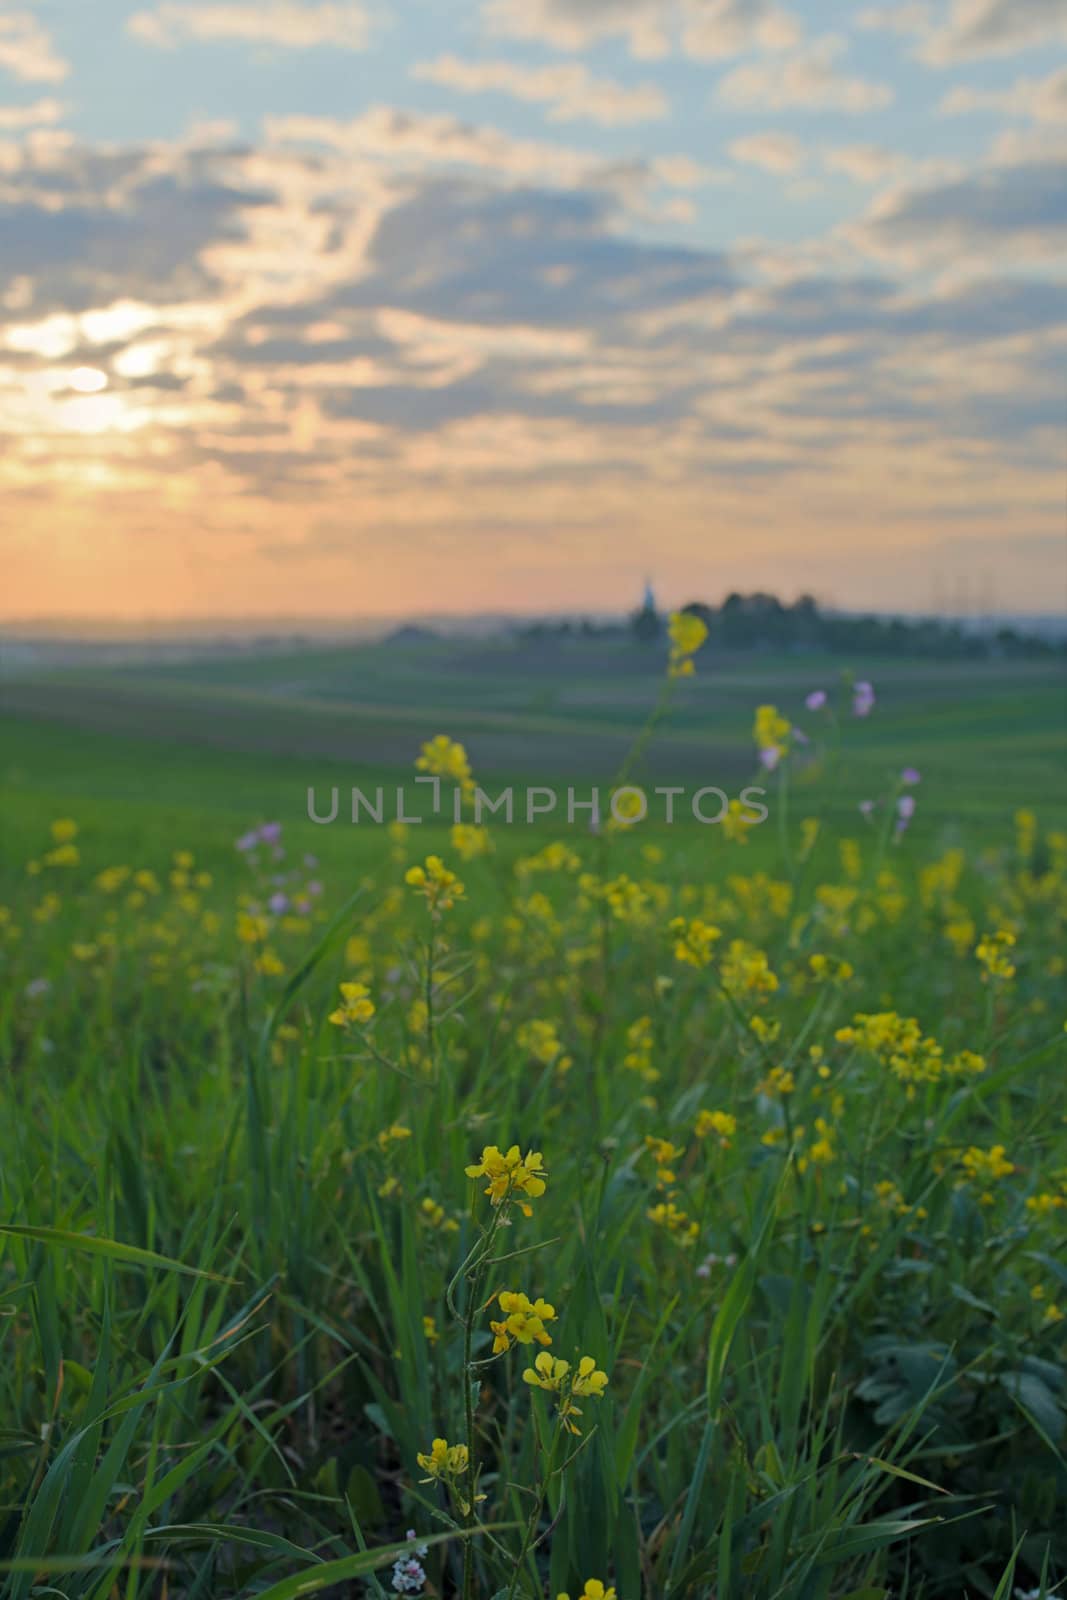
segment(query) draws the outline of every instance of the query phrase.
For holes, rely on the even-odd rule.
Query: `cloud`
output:
[[[313,148],[290,142],[212,147],[159,142],[136,149],[57,144],[23,151],[0,189],[0,494],[19,509],[19,540],[91,539],[94,569],[76,568],[100,593],[166,593],[167,603],[206,606],[203,587],[241,570],[245,596],[265,595],[264,546],[290,556],[272,600],[337,605],[357,561],[384,549],[414,595],[458,594],[474,563],[495,583],[511,561],[523,572],[515,593],[529,600],[525,562],[545,559],[554,585],[565,557],[544,558],[544,540],[581,536],[607,567],[627,546],[705,561],[707,526],[724,529],[742,582],[770,581],[794,544],[833,571],[861,515],[890,543],[965,522],[978,538],[1025,525],[1039,535],[1058,527],[1065,299],[1040,272],[979,275],[990,250],[966,244],[972,277],[932,288],[887,251],[877,271],[805,270],[744,250],[675,247],[635,224],[629,189],[581,152],[566,171],[492,139],[494,132],[379,109],[347,123],[312,118]],[[927,230],[968,210],[946,182],[925,202]],[[108,375],[101,395],[71,396],[69,374],[83,364]],[[57,605],[84,598],[50,543]],[[917,227],[914,192],[895,201],[898,245]],[[983,174],[1007,203],[1013,184],[994,168]],[[479,160],[449,165],[458,145]],[[675,183],[704,176],[680,166]],[[1033,188],[1017,163],[1013,182]]]
[[[68,76],[69,65],[57,55],[47,32],[31,13],[23,11],[0,13],[0,67],[22,81],[59,83]]]
[[[639,244],[612,233],[619,209],[611,195],[588,190],[552,191],[526,186],[498,192],[469,181],[443,179],[422,184],[411,199],[402,201],[384,216],[368,251],[368,274],[346,292],[346,303],[364,305],[383,301],[427,316],[493,324],[509,323],[539,326],[596,325],[628,312],[644,312],[722,293],[732,286],[734,276],[721,255],[671,246]]]
[[[31,281],[34,316],[53,311],[80,311],[121,298],[182,298],[207,293],[215,281],[201,254],[209,245],[241,235],[246,211],[267,203],[268,193],[246,181],[238,163],[216,152],[176,153],[163,163],[152,150],[116,152],[29,145],[14,170],[6,174],[0,201],[0,296],[22,277]]]
[[[377,163],[410,171],[454,166],[490,172],[512,181],[543,183],[549,173],[554,183],[565,186],[586,184],[639,203],[650,186],[689,189],[717,180],[722,175],[682,154],[611,162],[589,152],[541,140],[517,138],[491,125],[469,123],[450,115],[404,111],[394,107],[376,106],[351,120],[301,115],[267,117],[263,124],[269,143],[283,145],[319,145],[344,155],[352,162]]]
[[[1052,46],[1067,39],[1067,0],[948,0],[946,16],[936,12],[923,0],[903,0],[899,3],[873,6],[858,13],[858,27],[914,37],[918,41],[917,56],[928,65],[945,66],[965,61],[1011,54],[1033,47]]]
[[[627,41],[631,54],[639,59],[659,59],[677,46],[696,59],[722,59],[750,49],[776,50],[793,47],[800,38],[800,27],[793,15],[772,0],[488,0],[484,13],[492,33],[536,41],[566,51],[581,51],[606,39],[621,37]]]
[[[893,92],[890,86],[840,74],[835,64],[846,48],[845,39],[830,35],[812,42],[786,58],[747,63],[734,69],[719,81],[717,94],[720,102],[736,109],[758,108],[762,111],[795,109],[812,111],[833,110],[856,113],[882,109],[892,102]]]
[[[24,106],[0,106],[0,132],[8,132],[54,125],[62,120],[66,113],[66,107],[56,99],[46,98]]]
[[[561,184],[579,182],[604,163],[592,154],[539,140],[519,139],[492,126],[469,123],[449,114],[433,114],[405,111],[395,107],[375,106],[351,120],[311,115],[276,115],[265,118],[263,127],[270,144],[317,144],[356,160],[377,161],[412,167],[455,165],[491,171],[512,179],[533,179],[550,170]]]
[[[983,90],[961,85],[945,94],[938,108],[942,114],[953,115],[986,112],[1051,124],[1067,122],[1067,65],[1043,78],[1021,78],[1009,87],[1001,90]]]
[[[953,0],[947,22],[929,32],[921,48],[922,59],[934,65],[944,65],[983,57],[1014,53],[1030,47],[1049,46],[1067,39],[1067,0]]]
[[[905,36],[912,35],[919,36],[925,34],[931,27],[930,6],[921,0],[903,0],[903,3],[866,8],[857,15],[858,27],[868,30],[889,32]]]
[[[793,48],[800,42],[802,29],[793,14],[767,0],[708,0],[705,4],[690,4],[683,30],[683,45],[687,54],[698,60],[716,60],[730,57],[752,49],[775,51]]]
[[[165,0],[153,10],[135,12],[128,20],[126,29],[141,42],[166,49],[186,42],[245,42],[297,49],[327,46],[357,51],[366,48],[370,30],[369,16],[363,5],[351,0],[260,0],[256,4],[230,0],[207,4],[188,4],[181,0]]]
[[[411,76],[468,94],[502,93],[525,102],[547,105],[547,118],[555,123],[586,119],[606,127],[622,126],[664,118],[670,106],[660,87],[650,83],[628,86],[609,79],[594,76],[584,65],[570,63],[537,68],[504,61],[465,61],[451,54],[414,65]]]
[[[729,147],[729,153],[736,160],[761,167],[768,172],[783,175],[793,173],[803,166],[806,158],[804,146],[793,134],[768,131],[745,136],[732,142]]]
[[[1067,157],[1014,162],[979,170],[955,179],[921,187],[898,189],[878,200],[865,222],[849,232],[859,245],[885,255],[919,256],[932,261],[965,258],[971,252],[1004,251],[1014,262],[1026,257],[1038,259],[1067,251],[1067,209],[1063,201],[1067,176]]]
[[[826,149],[822,154],[823,164],[827,170],[841,172],[859,182],[872,183],[883,181],[900,168],[902,158],[894,152],[883,147],[871,144],[853,144]]]

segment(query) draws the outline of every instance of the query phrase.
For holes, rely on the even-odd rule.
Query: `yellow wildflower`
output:
[[[494,1144],[483,1149],[480,1161],[465,1168],[466,1175],[471,1178],[486,1177],[490,1180],[485,1192],[495,1207],[515,1197],[520,1209],[526,1217],[533,1214],[527,1200],[541,1197],[545,1193],[546,1183],[543,1175],[543,1155],[539,1152],[529,1150],[523,1158],[518,1145],[512,1145],[504,1155]]]
[[[491,839],[488,831],[485,827],[459,822],[452,827],[450,837],[452,847],[463,861],[470,861],[491,851]]]
[[[346,1027],[351,1024],[362,1024],[368,1022],[375,1014],[375,1006],[369,997],[370,993],[368,986],[360,982],[344,981],[339,985],[343,1003],[328,1015],[330,1023],[336,1026]]]
[[[1009,958],[1008,953],[1014,946],[1016,942],[1015,936],[1009,931],[1002,929],[992,933],[987,933],[975,948],[975,955],[982,969],[982,981],[987,982],[993,979],[1007,981],[1014,977],[1016,970],[1015,966]]]
[[[721,819],[720,826],[724,837],[732,841],[747,844],[755,821],[754,817],[747,812],[738,799],[731,799]]]
[[[689,612],[672,612],[668,619],[668,634],[670,642],[668,673],[672,678],[692,675],[694,671],[693,656],[702,647],[708,636],[707,627],[701,618]]]
[[[675,1146],[671,1141],[646,1134],[644,1141],[646,1149],[652,1154],[657,1166],[657,1181],[663,1187],[675,1182],[674,1163],[685,1154],[684,1147]]]
[[[392,1143],[406,1140],[412,1138],[412,1130],[404,1124],[394,1123],[377,1133],[376,1141],[381,1151],[386,1151]]]
[[[1015,1171],[1013,1163],[1007,1159],[1005,1146],[998,1144],[986,1150],[973,1146],[964,1151],[960,1158],[967,1180],[985,1183],[1008,1176]]]
[[[670,1201],[659,1203],[647,1211],[648,1219],[658,1226],[663,1227],[679,1243],[685,1247],[691,1246],[695,1241],[699,1233],[699,1224]]]
[[[457,899],[462,898],[465,892],[464,885],[452,871],[446,867],[440,857],[430,854],[423,865],[412,866],[405,874],[405,882],[419,893],[424,895],[434,916],[452,907]]]
[[[788,720],[782,717],[775,706],[767,704],[757,707],[752,734],[765,766],[773,767],[781,757],[787,753],[792,729]]]
[[[670,922],[669,931],[674,939],[674,956],[679,961],[700,968],[708,965],[712,959],[713,946],[721,936],[721,929],[698,918],[690,919],[679,917]]]
[[[702,1109],[698,1114],[694,1130],[697,1138],[703,1138],[712,1133],[716,1133],[723,1148],[728,1148],[737,1128],[736,1116],[720,1110],[711,1111]]]
[[[469,1462],[468,1450],[466,1445],[449,1446],[445,1438],[435,1438],[432,1442],[430,1454],[418,1453],[416,1457],[418,1464],[429,1475],[421,1482],[427,1482],[459,1476],[467,1471]]]
[[[544,1351],[536,1357],[533,1367],[524,1370],[523,1378],[526,1383],[559,1397],[558,1404],[559,1414],[564,1427],[575,1435],[581,1431],[572,1419],[582,1414],[580,1409],[573,1404],[573,1396],[601,1398],[609,1380],[607,1373],[597,1368],[594,1358],[587,1356],[581,1357],[576,1368],[563,1358],[555,1358]]]
[[[822,954],[814,954],[809,957],[809,965],[813,978],[818,982],[826,982],[836,986],[844,985],[854,974],[854,970],[849,962],[835,956]]]
[[[489,1322],[494,1336],[493,1353],[501,1353],[509,1349],[514,1342],[525,1344],[536,1342],[548,1346],[552,1340],[545,1327],[546,1323],[556,1320],[556,1308],[540,1297],[533,1302],[523,1292],[503,1291],[496,1297],[502,1314],[502,1320]]]
[[[521,1024],[516,1032],[516,1043],[521,1051],[543,1065],[549,1066],[555,1063],[560,1071],[566,1071],[571,1064],[570,1058],[563,1056],[563,1047],[559,1039],[554,1022],[543,1020],[531,1020]]]
[[[431,775],[451,779],[457,783],[465,795],[472,794],[475,787],[467,754],[462,744],[452,740],[446,734],[439,734],[433,739],[423,744],[421,752],[415,763],[417,769]]]

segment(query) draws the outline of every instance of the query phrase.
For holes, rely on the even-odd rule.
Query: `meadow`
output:
[[[417,1594],[500,1600],[925,1600],[1052,1595],[1067,1577],[1067,1033],[1067,852],[1062,671],[1047,662],[838,662],[816,656],[708,658],[681,625],[668,649],[459,639],[10,672],[2,677],[0,1269],[0,1597],[128,1600]],[[609,816],[568,824],[563,803],[528,826],[475,822],[475,787],[611,788],[628,785],[767,789],[765,823],[735,803],[718,824]],[[308,822],[306,790],[402,788],[426,807],[431,775],[462,807],[408,826]]]

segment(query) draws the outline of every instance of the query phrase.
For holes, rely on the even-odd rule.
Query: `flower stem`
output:
[[[475,1368],[472,1358],[472,1345],[474,1322],[488,1270],[488,1260],[502,1216],[498,1209],[482,1244],[482,1248],[467,1268],[469,1290],[463,1318],[464,1335],[463,1348],[464,1417],[465,1442],[468,1454],[468,1480],[470,1488],[462,1523],[466,1529],[472,1527],[475,1519],[477,1477],[473,1385]],[[462,1600],[473,1600],[473,1539],[464,1540]]]
[[[522,1568],[529,1553],[535,1532],[539,1522],[551,1479],[555,1471],[555,1463],[562,1431],[561,1415],[558,1413],[550,1447],[546,1468],[539,1487],[535,1502],[526,1526],[522,1544],[504,1600],[514,1600]]]

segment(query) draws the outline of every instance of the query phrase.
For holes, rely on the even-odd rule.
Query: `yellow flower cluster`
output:
[[[731,940],[728,951],[721,964],[721,981],[726,992],[735,996],[746,994],[767,994],[775,992],[779,986],[779,979],[771,969],[766,953],[741,939]]]
[[[451,909],[457,900],[463,897],[466,887],[451,870],[446,867],[439,856],[428,855],[424,865],[410,866],[405,875],[405,883],[426,898],[431,912],[435,917],[444,911]]]
[[[1008,953],[1016,944],[1016,937],[1009,930],[1001,929],[995,932],[985,934],[975,949],[975,955],[982,969],[982,982],[993,980],[1008,982],[1015,976],[1016,968]]]
[[[668,619],[668,633],[670,644],[668,671],[670,677],[674,678],[693,675],[694,670],[693,655],[701,648],[708,636],[707,626],[700,617],[688,612],[673,612]]]
[[[522,1052],[544,1066],[555,1065],[558,1071],[565,1072],[573,1065],[572,1057],[565,1055],[554,1023],[546,1020],[531,1020],[521,1024],[516,1032],[516,1043]]]
[[[660,1187],[665,1187],[675,1182],[674,1163],[685,1154],[684,1147],[675,1146],[671,1141],[646,1134],[644,1141],[645,1148],[652,1154],[657,1166],[657,1181]]]
[[[487,1177],[489,1181],[484,1193],[490,1197],[493,1207],[515,1199],[521,1211],[528,1217],[533,1214],[527,1200],[539,1198],[546,1192],[542,1153],[530,1150],[523,1158],[518,1145],[512,1146],[503,1154],[496,1145],[491,1145],[484,1148],[479,1162],[469,1165],[464,1169],[469,1178]]]
[[[466,823],[457,823],[451,828],[450,838],[452,847],[463,861],[470,861],[489,853],[492,847],[489,831],[484,827]]]
[[[580,869],[581,864],[580,857],[566,844],[556,841],[545,845],[542,850],[532,856],[521,858],[516,862],[515,869],[517,876],[522,877],[534,874],[559,872],[574,873]]]
[[[762,752],[772,752],[779,757],[787,753],[792,730],[790,722],[780,714],[775,706],[768,704],[757,707],[753,728],[753,736],[758,749]]]
[[[425,1196],[420,1203],[419,1214],[421,1219],[429,1228],[443,1232],[450,1233],[458,1231],[459,1225],[455,1219],[448,1217],[444,1207],[431,1197]]]
[[[942,1047],[932,1037],[924,1035],[920,1023],[914,1017],[903,1017],[894,1011],[856,1014],[851,1025],[838,1029],[835,1036],[838,1042],[853,1046],[874,1056],[887,1066],[894,1077],[906,1084],[909,1097],[914,1096],[916,1084],[938,1081],[946,1069]],[[966,1052],[955,1058],[949,1070],[982,1070],[965,1066],[965,1061],[973,1063],[982,1059]]]
[[[607,1373],[598,1368],[592,1356],[581,1356],[576,1369],[565,1359],[553,1357],[545,1351],[535,1358],[534,1367],[524,1369],[523,1378],[527,1384],[558,1396],[559,1415],[564,1428],[573,1434],[581,1433],[580,1427],[573,1421],[574,1417],[582,1415],[581,1409],[573,1403],[574,1397],[601,1398],[609,1381]]]
[[[652,1056],[654,1047],[652,1018],[646,1015],[635,1020],[627,1029],[627,1043],[629,1048],[623,1058],[623,1067],[638,1074],[647,1083],[654,1083],[661,1075],[652,1063]]]
[[[556,1308],[542,1298],[531,1301],[524,1292],[501,1291],[496,1297],[503,1318],[489,1323],[494,1336],[493,1353],[497,1354],[507,1351],[513,1343],[528,1344],[535,1342],[548,1346],[552,1343],[544,1324],[556,1320]]]
[[[429,1454],[418,1452],[415,1459],[427,1476],[420,1481],[424,1483],[440,1482],[447,1488],[462,1516],[466,1517],[471,1509],[471,1503],[459,1482],[469,1471],[469,1451],[465,1444],[449,1445],[445,1438],[434,1438]],[[479,1500],[484,1496],[476,1495],[474,1499]]]
[[[475,786],[467,754],[463,745],[451,739],[446,734],[440,734],[422,746],[421,752],[415,763],[417,769],[430,775],[449,779],[457,783],[465,795],[473,794]]]
[[[345,981],[339,985],[343,1003],[329,1014],[329,1022],[335,1026],[346,1027],[353,1024],[361,1025],[369,1021],[375,1015],[375,1007],[370,997],[370,991],[367,985],[361,982]]]
[[[435,1438],[432,1442],[430,1454],[418,1453],[416,1457],[418,1464],[428,1475],[422,1482],[453,1478],[461,1475],[467,1471],[469,1458],[467,1446],[463,1445],[449,1446],[445,1438]]]
[[[854,969],[848,961],[832,955],[814,954],[809,957],[809,966],[812,976],[817,982],[830,984],[834,986],[844,986],[854,975]]]
[[[704,1138],[713,1133],[717,1136],[722,1147],[727,1149],[737,1130],[737,1120],[734,1115],[720,1110],[713,1111],[702,1109],[697,1116],[694,1131],[698,1138]]]
[[[974,1146],[965,1149],[960,1158],[961,1165],[968,1181],[986,1183],[1011,1175],[1015,1169],[1013,1163],[1007,1159],[1005,1146],[998,1144],[987,1150]]]
[[[721,929],[698,918],[688,919],[678,916],[669,923],[669,932],[674,940],[674,954],[677,961],[699,968],[707,966],[713,958],[713,947],[722,936]]]
[[[671,1201],[661,1202],[650,1208],[647,1214],[650,1221],[663,1228],[680,1244],[687,1247],[694,1243],[699,1233],[699,1224]]]

